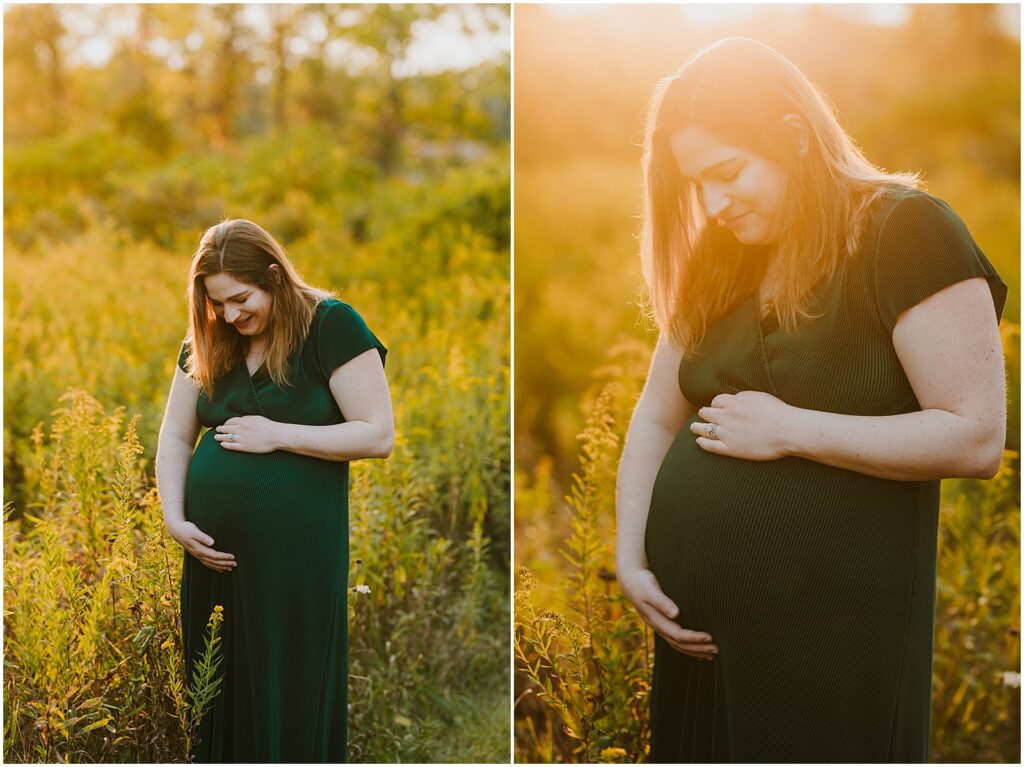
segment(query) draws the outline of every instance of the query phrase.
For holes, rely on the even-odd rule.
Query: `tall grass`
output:
[[[544,725],[545,713],[554,714],[558,729],[549,728],[536,747],[519,753],[534,762],[554,756],[575,761],[638,761],[645,755],[649,733],[645,705],[653,656],[651,634],[618,590],[612,569],[614,534],[607,521],[614,517],[613,498],[606,490],[613,485],[619,440],[611,410],[614,389],[606,386],[591,408],[586,429],[581,435],[581,466],[566,502],[570,510],[572,532],[562,552],[566,561],[565,583],[571,609],[564,612],[538,607],[536,577],[525,567],[520,570],[520,585],[515,595],[515,648],[518,667],[527,684],[518,697],[527,742],[538,740],[538,723]]]
[[[40,427],[33,432],[33,454],[26,473],[27,509],[15,519],[10,506],[5,508],[5,710],[4,753],[6,761],[161,761],[176,753],[180,762],[185,757],[189,701],[184,682],[177,591],[181,553],[176,543],[165,535],[156,493],[145,481],[138,458],[142,450],[135,433],[137,417],[125,424],[123,408],[107,413],[87,392],[73,391],[64,396],[48,434]]]

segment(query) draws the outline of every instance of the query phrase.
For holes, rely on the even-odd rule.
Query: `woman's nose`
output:
[[[706,215],[710,218],[717,218],[728,209],[731,204],[731,198],[726,194],[712,190],[704,190],[703,195],[705,211]]]
[[[226,308],[224,314],[224,318],[227,323],[232,324],[239,315],[241,310],[235,309]]]

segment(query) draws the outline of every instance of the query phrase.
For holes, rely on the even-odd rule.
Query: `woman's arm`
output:
[[[674,439],[696,409],[681,395],[677,378],[681,355],[667,344],[659,341],[654,353],[648,378],[630,423],[619,467],[617,487],[617,569],[619,581],[624,593],[648,623],[677,650],[705,659],[711,659],[717,651],[708,634],[683,629],[674,620],[679,614],[678,608],[662,591],[647,562],[644,541],[647,518],[654,483],[660,466]]]
[[[619,466],[617,488],[617,564],[619,569],[648,566],[644,550],[645,528],[654,482],[662,461],[679,431],[696,410],[682,395],[677,382],[681,354],[660,340],[655,349],[648,377],[630,422]]]
[[[171,536],[204,565],[216,571],[231,571],[237,564],[233,555],[213,549],[214,539],[185,518],[185,484],[192,455],[201,426],[196,415],[196,404],[199,392],[197,383],[177,367],[159,434],[156,461],[156,480],[166,527]]]
[[[195,412],[199,389],[195,381],[182,371],[176,368],[159,433],[155,469],[157,484],[165,521],[169,524],[185,521],[184,505],[185,483],[191,458],[201,426]]]
[[[322,426],[303,425],[278,422],[259,416],[232,417],[216,429],[215,439],[225,448],[245,452],[267,452],[283,450],[322,459],[344,461],[365,458],[384,458],[390,455],[394,439],[393,416],[389,390],[379,353],[371,348],[335,369],[329,380],[330,389],[347,422],[339,424]]]
[[[1004,361],[990,292],[983,278],[972,278],[947,287],[900,314],[892,334],[894,347],[921,408],[919,412],[879,417],[842,415],[795,408],[761,391],[717,396],[710,407],[698,411],[704,421],[719,424],[716,440],[707,438],[707,423],[696,422],[691,428],[700,447],[711,452],[756,460],[766,460],[793,455],[883,478],[914,481],[958,477],[991,478],[999,469],[1005,437],[1006,402]]]

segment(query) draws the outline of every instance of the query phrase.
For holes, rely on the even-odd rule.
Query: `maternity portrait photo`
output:
[[[529,5],[514,7],[514,618],[514,761],[521,763],[1020,763],[1020,6],[1016,4]]]
[[[3,757],[6,763],[509,763],[511,756],[511,7],[499,4],[10,4],[4,5],[4,421]]]

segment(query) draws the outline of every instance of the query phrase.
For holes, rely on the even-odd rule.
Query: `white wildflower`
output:
[[[1002,684],[1015,688],[1019,688],[1021,683],[1021,673],[1008,671],[1006,672],[1002,672]]]
[[[355,586],[353,590],[358,593],[369,594],[372,592],[369,586],[364,584],[360,584]]]

